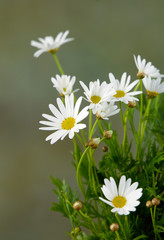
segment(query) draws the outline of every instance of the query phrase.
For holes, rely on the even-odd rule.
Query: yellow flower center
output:
[[[147,94],[149,98],[155,98],[159,93],[158,92],[154,92],[147,90]]]
[[[115,93],[114,97],[119,98],[124,97],[125,96],[125,92],[121,90],[116,90],[116,95]]]
[[[48,50],[49,53],[53,54],[57,52],[58,50],[58,48],[56,48]]]
[[[97,104],[101,99],[101,97],[99,96],[92,96],[90,100],[95,104]]]
[[[66,88],[63,88],[64,93],[66,90]]]
[[[120,208],[124,207],[127,201],[125,197],[121,196],[116,196],[116,198],[115,196],[112,202],[113,204],[116,208]]]
[[[69,117],[67,118],[63,121],[61,125],[62,127],[62,129],[67,130],[69,130],[73,128],[75,124],[75,119],[73,117]]]

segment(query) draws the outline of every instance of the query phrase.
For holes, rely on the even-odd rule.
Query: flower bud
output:
[[[156,206],[158,206],[160,203],[160,199],[159,199],[155,197],[155,198],[152,199],[152,204]]]
[[[132,108],[136,107],[136,101],[135,100],[133,101],[129,101],[128,103],[128,107]]]
[[[141,72],[139,72],[138,71],[137,76],[139,79],[143,79],[145,76],[145,74]]]
[[[146,203],[146,207],[151,208],[153,205],[151,200],[148,200]]]
[[[116,223],[112,223],[110,226],[110,230],[113,231],[117,231],[119,229],[119,225]]]
[[[98,148],[100,142],[100,138],[93,138],[89,140],[89,146],[94,149]]]
[[[82,202],[78,201],[76,201],[73,205],[74,210],[78,211],[81,210],[82,206]]]
[[[111,139],[113,134],[113,131],[111,130],[104,130],[103,135],[106,139]]]
[[[108,147],[107,146],[103,146],[102,149],[103,152],[107,152],[108,151]]]
[[[89,146],[88,142],[85,142],[85,147],[87,148]]]
[[[71,233],[72,236],[76,236],[81,232],[81,228],[79,227],[75,227],[75,228]]]

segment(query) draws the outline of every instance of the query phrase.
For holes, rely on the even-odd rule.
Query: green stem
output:
[[[98,118],[97,118],[90,132],[89,139],[89,141],[92,137],[96,126],[99,120]]]
[[[157,240],[156,230],[155,223],[155,216],[156,206],[154,206],[154,214],[151,207],[150,210],[152,221],[154,231],[155,239],[156,240]]]
[[[122,111],[121,102],[119,102],[120,113],[121,119],[123,126],[124,126],[123,111],[122,113]]]
[[[142,145],[143,139],[145,131],[147,124],[147,119],[146,119],[145,122],[146,123],[142,122],[141,129],[141,147]],[[147,105],[143,119],[144,119],[148,117],[149,112],[150,108],[151,99],[148,99],[148,101]]]
[[[85,147],[85,145],[83,141],[79,135],[80,134],[75,133],[75,135],[83,146]]]
[[[85,198],[85,191],[83,183],[79,173],[80,167],[81,164],[83,159],[89,148],[88,146],[83,153],[78,163],[77,168],[76,176],[77,178],[77,182],[82,193]]]
[[[134,91],[138,91],[137,90],[140,84],[140,80],[134,89]]]
[[[77,144],[75,138],[73,138],[74,147],[74,151],[75,157],[76,165],[78,165],[78,156],[77,152],[78,154]]]
[[[136,158],[140,159],[139,158],[139,152],[141,152],[142,144],[140,141],[141,141],[141,126],[142,120],[143,106],[143,93],[141,94],[140,105],[140,116],[139,120],[138,135],[138,143],[136,153]],[[140,91],[142,91],[142,79],[140,79]]]
[[[88,136],[88,140],[90,140],[91,131],[92,127],[92,109],[90,109],[89,114],[89,129]]]
[[[123,232],[124,238],[126,240],[127,240],[126,233],[125,232],[122,224],[117,213],[117,211],[115,215],[120,227],[122,232]]]
[[[62,76],[64,74],[64,72],[58,59],[55,53],[52,54],[57,65],[59,71]]]
[[[124,154],[125,150],[124,152],[125,149],[127,137],[127,124],[128,114],[129,108],[126,109],[124,116],[123,115],[122,109],[121,102],[119,102],[120,113],[121,119],[123,126],[124,134],[122,147],[123,151]]]
[[[116,235],[117,239],[116,237],[117,240],[121,240],[121,239],[119,235],[118,231],[115,231]]]

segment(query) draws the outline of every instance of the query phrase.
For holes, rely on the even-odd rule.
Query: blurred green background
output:
[[[1,116],[0,121],[0,210],[0,240],[39,240],[50,239],[61,240],[70,239],[64,233],[71,230],[70,223],[58,214],[50,211],[51,203],[57,199],[52,192],[53,187],[49,178],[50,175],[66,180],[72,187],[76,187],[75,171],[71,164],[72,158],[70,153],[73,148],[73,144],[68,138],[51,145],[44,140],[48,134],[48,132],[38,130],[42,113],[49,113],[48,106],[49,102],[55,104],[58,94],[52,86],[50,78],[59,72],[51,55],[45,54],[36,59],[32,56],[36,49],[30,46],[30,41],[48,35],[56,36],[61,31],[70,30],[69,38],[74,36],[75,40],[63,46],[57,54],[66,73],[77,76],[76,88],[80,88],[78,80],[86,82],[98,79],[108,81],[108,73],[112,72],[119,78],[125,70],[132,76],[132,80],[136,79],[136,69],[133,58],[133,54],[139,54],[151,62],[164,73],[164,53],[163,49],[164,43],[164,1],[138,0],[117,1],[107,0],[13,0],[0,0],[0,24],[1,34],[0,43],[1,67],[0,107]],[[117,129],[119,123],[115,121],[112,128]]]

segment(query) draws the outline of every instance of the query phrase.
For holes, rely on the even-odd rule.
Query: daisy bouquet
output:
[[[70,220],[70,239],[84,240],[91,239],[95,240],[122,239],[128,240],[149,239],[163,239],[164,228],[163,203],[163,187],[164,177],[163,173],[164,159],[164,114],[162,102],[162,95],[164,88],[163,76],[158,69],[153,66],[151,62],[148,62],[139,55],[133,57],[137,68],[137,79],[132,80],[130,75],[124,72],[120,79],[110,72],[107,80],[102,82],[98,79],[89,83],[89,85],[83,81],[79,81],[79,87],[82,95],[78,99],[75,94],[79,89],[73,89],[77,78],[73,76],[66,75],[57,57],[57,53],[61,45],[73,40],[73,38],[67,38],[69,31],[58,33],[56,38],[51,37],[39,38],[39,42],[31,41],[31,45],[39,49],[34,53],[34,57],[38,57],[45,52],[49,52],[54,58],[58,68],[59,72],[56,76],[51,78],[54,88],[58,91],[59,95],[55,103],[49,105],[50,114],[42,114],[44,120],[40,121],[41,126],[40,129],[52,132],[45,139],[52,144],[67,137],[73,141],[74,149],[72,153],[73,163],[76,173],[76,178],[79,189],[73,191],[68,185],[65,180],[61,180],[51,177],[52,182],[55,187],[54,192],[58,198],[58,202],[54,202],[51,209],[61,213]],[[121,118],[123,134],[122,143],[119,143],[117,129],[112,129],[112,117],[114,114]],[[98,151],[101,156],[99,160],[95,162],[95,157]],[[129,137],[128,129],[129,127],[132,137]],[[85,107],[81,107],[82,100]]]

